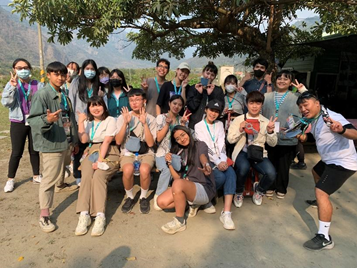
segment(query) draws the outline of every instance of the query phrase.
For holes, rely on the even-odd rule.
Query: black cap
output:
[[[222,103],[218,100],[211,100],[211,102],[210,100],[206,106],[206,108],[208,108],[214,110],[219,110],[221,112],[223,108],[223,107]]]

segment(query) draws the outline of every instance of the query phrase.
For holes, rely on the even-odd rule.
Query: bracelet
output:
[[[345,132],[347,128],[344,126],[343,125],[343,129],[340,133],[339,131],[338,134],[343,135]]]

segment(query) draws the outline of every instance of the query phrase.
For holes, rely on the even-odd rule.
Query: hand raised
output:
[[[182,126],[185,126],[188,121],[189,121],[189,116],[193,113],[189,113],[188,110],[185,110],[184,114],[181,119],[181,122],[180,122]]]
[[[10,72],[11,77],[9,83],[10,81],[10,85],[14,87],[16,87],[18,83],[18,78],[17,73],[13,74],[14,73]]]
[[[48,108],[47,110],[47,121],[51,123],[58,121],[59,117],[59,113],[60,113],[63,111],[60,109],[53,113],[52,114]]]
[[[211,95],[211,94],[213,91],[215,87],[215,85],[214,84],[211,84],[207,85],[207,94],[210,95]]]
[[[132,116],[127,107],[122,107],[122,114],[125,124],[129,124],[131,120]]]
[[[305,86],[301,83],[299,83],[297,79],[295,79],[295,83],[292,82],[291,85],[295,86],[300,93],[301,93],[307,90]]]
[[[201,83],[197,83],[195,86],[195,88],[201,95],[203,91],[203,85]]]
[[[273,121],[273,116],[271,116],[271,117],[268,124],[266,129],[269,134],[272,134],[274,132],[275,126],[275,122],[276,122],[278,118],[276,117]]]
[[[84,122],[86,119],[87,121],[87,115],[84,113],[80,113],[82,112],[77,111],[78,119],[78,124],[80,124]]]
[[[332,132],[338,133],[343,131],[343,127],[341,123],[332,119],[331,117],[327,118],[324,118],[324,121],[328,122],[327,121],[331,122],[330,128]]]
[[[146,122],[147,115],[146,111],[144,107],[143,106],[140,110],[140,112],[139,121],[144,125]]]

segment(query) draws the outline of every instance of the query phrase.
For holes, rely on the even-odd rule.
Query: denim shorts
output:
[[[202,184],[197,183],[193,183],[196,185],[196,195],[193,201],[193,202],[188,201],[189,204],[192,205],[203,205],[208,203],[209,201],[208,195],[207,195],[206,191],[202,185]]]

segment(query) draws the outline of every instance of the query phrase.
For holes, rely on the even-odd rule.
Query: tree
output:
[[[86,39],[92,46],[98,47],[106,43],[109,35],[125,29],[134,29],[127,36],[130,41],[136,43],[136,48],[133,52],[133,56],[140,59],[155,60],[165,53],[178,58],[183,58],[185,49],[191,47],[196,47],[195,56],[204,56],[214,58],[221,54],[228,56],[238,55],[261,56],[267,58],[273,64],[277,58],[283,66],[287,59],[312,54],[312,49],[305,46],[295,46],[296,44],[319,39],[323,32],[331,33],[336,32],[347,34],[357,32],[357,1],[350,0],[314,1],[284,0],[185,0],[80,0],[76,1],[70,0],[15,0],[9,5],[14,8],[13,12],[19,13],[22,19],[29,19],[30,23],[38,22],[48,28],[51,43],[56,40],[63,45],[69,43],[75,34],[78,38]],[[317,23],[310,31],[293,27],[290,22],[297,17],[296,12],[302,9],[314,10],[321,17],[321,23]]]

